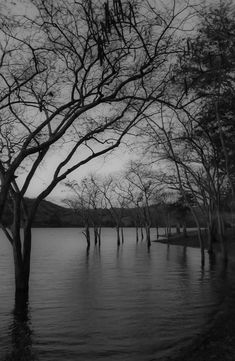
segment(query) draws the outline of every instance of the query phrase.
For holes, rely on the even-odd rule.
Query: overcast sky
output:
[[[135,158],[135,154],[131,153],[125,146],[121,146],[111,153],[108,154],[104,157],[100,157],[79,168],[78,170],[70,175],[69,179],[79,181],[90,173],[94,173],[98,175],[107,175],[113,172],[120,171],[125,168],[125,166],[131,158]],[[32,182],[27,193],[27,197],[33,198],[48,185],[49,181],[50,181],[53,174],[52,169],[52,164],[58,164],[59,160],[63,159],[63,154],[55,151],[53,155],[38,169]],[[47,199],[54,202],[59,203],[66,197],[66,187],[62,184],[57,186]],[[25,173],[18,177],[18,182],[20,185],[25,177]]]
[[[111,155],[107,155],[103,158],[98,158],[81,167],[75,172],[70,176],[70,179],[78,180],[92,172],[101,175],[103,175],[123,169],[125,165],[132,156],[136,156],[133,154],[131,155],[128,151],[126,147],[120,147],[120,149],[114,151]],[[52,176],[53,164],[58,163],[57,161],[63,159],[63,153],[59,151],[55,151],[47,160],[38,170],[31,185],[27,194],[28,197],[34,197],[47,186],[50,180]],[[27,0],[0,0],[0,11],[3,4],[6,10],[6,6],[10,8],[13,4],[14,11],[17,15],[17,13],[21,14],[26,10],[27,13],[30,13],[31,9]],[[66,194],[62,191],[65,189],[61,184],[55,188],[55,190],[50,194],[49,199],[57,202],[64,198],[65,198]],[[21,184],[25,174],[23,174],[18,177],[19,184]],[[26,8],[21,4],[26,4]]]

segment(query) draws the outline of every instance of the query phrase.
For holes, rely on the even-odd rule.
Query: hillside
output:
[[[73,210],[53,203],[45,200],[39,206],[33,226],[36,227],[83,227],[83,220],[80,213],[76,214]],[[162,205],[154,205],[150,207],[152,226],[166,227],[166,219],[172,226],[185,223],[189,227],[193,227],[194,223],[190,211],[183,214],[172,208]],[[116,225],[115,224],[108,209],[100,209],[96,210],[92,210],[91,213],[92,219],[95,219],[97,223],[103,226],[107,226],[111,227]],[[116,211],[122,213],[122,226],[134,226],[137,217],[138,210],[134,208],[128,209],[116,209]],[[11,224],[11,212],[8,206],[3,218],[5,224]],[[32,205],[33,199],[26,199],[29,211]]]

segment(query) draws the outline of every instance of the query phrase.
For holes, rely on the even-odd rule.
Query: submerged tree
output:
[[[94,233],[94,241],[95,245],[99,244],[100,246],[101,240],[101,219],[100,212],[103,206],[103,197],[102,193],[97,185],[96,178],[92,175],[84,178],[79,182],[73,181],[66,181],[65,184],[67,188],[71,190],[71,197],[64,200],[65,205],[66,204],[82,219],[84,227],[85,227],[84,234],[86,238],[88,249],[90,246],[90,227],[93,227]]]
[[[205,220],[209,222],[210,216],[208,205],[213,201],[215,203],[220,201],[221,194],[224,178],[220,176],[219,169],[211,161],[211,157],[214,156],[213,149],[213,145],[209,138],[195,137],[195,124],[190,116],[185,118],[182,114],[179,118],[163,114],[161,120],[149,117],[147,122],[148,144],[149,151],[151,151],[152,161],[158,165],[163,164],[162,170],[159,177],[159,181],[167,186],[170,190],[174,190],[191,212],[198,230],[198,237],[201,249],[202,259],[202,263],[204,263],[204,242],[201,232],[201,225],[194,205],[200,208],[204,215]],[[224,251],[224,240],[221,238],[221,245]]]
[[[142,218],[144,225],[146,236],[146,240],[148,248],[151,246],[150,227],[151,229],[152,224],[151,220],[150,207],[151,202],[155,199],[156,189],[158,185],[154,180],[154,174],[145,166],[140,162],[134,162],[132,161],[129,166],[126,172],[126,178],[129,183],[134,186],[136,203],[138,206],[138,208],[141,212]]]
[[[143,240],[143,213],[139,203],[140,203],[138,197],[136,187],[132,184],[130,183],[126,177],[126,173],[124,171],[124,175],[122,178],[121,182],[119,182],[119,188],[123,198],[125,201],[125,205],[128,206],[129,210],[130,210],[131,218],[134,224],[136,231],[136,242],[138,243],[141,236],[141,240]],[[140,237],[139,236],[139,229],[140,231]]]
[[[197,109],[193,116],[196,121],[194,123],[194,138],[197,143],[199,138],[204,139],[204,143],[210,144],[210,159],[208,159],[210,167],[210,180],[207,181],[207,188],[211,189],[209,198],[204,195],[204,201],[208,199],[206,207],[209,220],[208,222],[209,238],[209,250],[212,250],[212,240],[217,237],[221,242],[225,259],[226,259],[226,246],[224,240],[224,223],[222,215],[223,207],[223,201],[226,196],[226,192],[230,193],[232,202],[234,198],[235,170],[235,149],[234,145],[235,135],[235,128],[233,120],[235,112],[234,103],[234,81],[235,57],[234,48],[235,42],[234,38],[235,24],[234,18],[235,10],[234,4],[230,1],[222,1],[217,4],[211,5],[201,11],[199,15],[199,24],[196,38],[191,39],[189,43],[189,51],[186,57],[182,61],[181,65],[188,82],[188,90],[189,94],[193,92],[200,96],[200,101],[197,105]]]
[[[170,73],[169,66],[178,47],[179,39],[174,40],[177,30],[182,24],[182,14],[186,8],[176,9],[175,5],[165,14],[145,1],[132,0],[94,1],[32,0],[28,2],[32,8],[29,14],[23,11],[22,15],[14,17],[14,13],[1,16],[0,81],[0,145],[1,149],[0,168],[1,189],[0,200],[0,217],[3,216],[5,204],[10,198],[13,209],[13,221],[10,227],[0,224],[12,246],[14,257],[16,292],[27,292],[30,270],[31,236],[31,227],[40,202],[62,181],[81,166],[117,147],[132,127],[141,120],[152,103],[177,107],[177,98],[169,99],[168,88]],[[61,156],[57,163],[51,163],[51,179],[37,195],[29,210],[26,205],[25,196],[38,170],[59,148]],[[23,235],[19,230],[23,226]]]
[[[95,179],[95,185],[98,190],[102,195],[103,199],[103,205],[110,215],[115,225],[116,230],[117,242],[117,246],[119,247],[121,243],[124,243],[124,236],[122,224],[123,212],[127,204],[126,200],[120,192],[119,181],[118,176],[110,175],[108,177],[100,178]]]
[[[198,228],[198,233],[202,251],[202,259],[204,252],[204,246],[197,215],[193,206],[189,203],[186,195],[190,194],[203,213],[207,224],[209,239],[209,252],[213,253],[213,240],[215,236],[220,241],[223,258],[227,259],[226,243],[224,234],[223,205],[227,192],[231,192],[231,198],[234,198],[234,128],[234,68],[235,64],[234,47],[234,33],[235,25],[234,18],[235,8],[231,2],[222,1],[215,4],[203,7],[198,13],[199,17],[195,33],[191,33],[191,37],[184,38],[184,51],[179,54],[178,60],[172,68],[172,89],[182,95],[181,101],[188,101],[188,105],[181,113],[169,110],[163,104],[160,116],[157,111],[147,115],[145,128],[147,136],[145,151],[149,150],[151,154],[151,160],[161,165],[164,173],[163,181],[175,188],[184,199],[185,204],[190,208]]]

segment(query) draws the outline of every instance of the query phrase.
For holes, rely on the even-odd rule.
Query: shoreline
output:
[[[170,245],[181,246],[187,247],[200,248],[200,246],[198,238],[197,231],[188,231],[186,238],[182,233],[178,234],[174,233],[167,238],[167,237],[160,238],[156,240],[156,239],[151,242],[155,243],[161,243]],[[227,244],[229,259],[230,257],[235,259],[235,229],[233,228],[228,228],[225,232],[225,239]],[[204,229],[202,232],[202,236],[204,241],[204,246],[206,252],[208,248],[208,246],[206,231]],[[221,252],[220,251],[220,244],[218,241],[214,243],[214,250],[216,254]]]
[[[182,233],[178,234],[174,233],[169,236],[168,238],[165,236],[151,242],[154,242],[172,245],[189,246],[189,247],[200,248],[197,233],[196,231],[189,231],[185,237]],[[207,243],[206,241],[205,248],[206,250],[207,248]],[[205,236],[203,235],[204,236],[203,239],[205,239]]]

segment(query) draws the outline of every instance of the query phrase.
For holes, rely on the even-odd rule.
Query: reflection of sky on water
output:
[[[86,243],[79,229],[35,229],[32,253],[32,269],[30,291],[30,320],[24,319],[20,324],[15,317],[12,324],[11,308],[7,302],[11,291],[5,287],[4,305],[0,312],[1,323],[0,327],[1,335],[9,335],[0,341],[2,350],[10,352],[9,345],[14,348],[15,338],[8,334],[9,327],[25,334],[25,340],[31,350],[35,351],[43,360],[65,360],[74,360],[79,357],[83,360],[93,360],[97,358],[117,360],[141,360],[158,359],[167,353],[172,354],[204,329],[210,323],[213,312],[217,311],[224,295],[219,293],[226,283],[218,275],[218,266],[211,270],[207,259],[203,270],[200,265],[200,250],[154,243],[149,253],[145,242],[136,243],[134,230],[125,229],[126,241],[117,249],[114,229],[104,229],[101,248],[91,246],[88,254],[86,248]],[[4,285],[4,270],[0,264],[1,281]],[[4,252],[7,257],[7,247]]]

